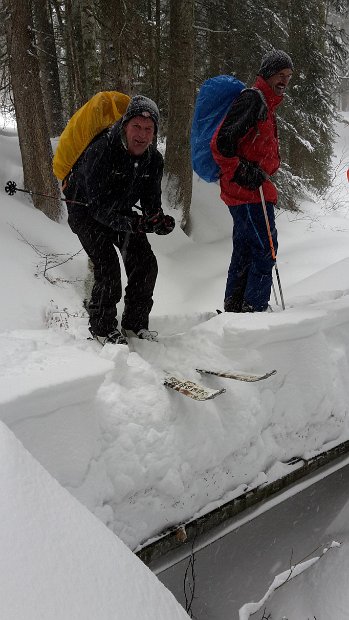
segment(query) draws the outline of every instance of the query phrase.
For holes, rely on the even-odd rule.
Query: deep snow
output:
[[[137,341],[135,352],[122,346],[101,348],[86,339],[86,321],[72,318],[70,332],[45,328],[45,314],[51,300],[71,313],[80,312],[86,289],[87,260],[77,240],[64,221],[57,225],[36,210],[26,195],[7,196],[3,189],[7,179],[15,180],[21,188],[23,182],[17,137],[5,131],[0,133],[0,218],[1,288],[0,417],[48,472],[120,537],[132,549],[137,549],[166,529],[201,514],[261,482],[275,479],[290,467],[284,463],[293,456],[308,457],[348,439],[349,292],[348,223],[349,188],[345,173],[348,166],[349,127],[342,123],[337,148],[337,170],[332,190],[318,202],[303,201],[301,214],[278,213],[279,246],[278,264],[286,303],[285,313],[271,300],[274,313],[244,315],[214,314],[221,305],[231,248],[231,217],[220,200],[218,187],[194,180],[193,235],[189,240],[178,227],[170,237],[150,236],[160,264],[151,327],[159,332],[160,344]],[[227,393],[208,403],[196,403],[162,386],[164,369],[210,386],[225,387]],[[263,382],[248,384],[210,377],[203,379],[194,371],[196,367],[253,372],[277,369],[277,375]]]
[[[56,482],[23,447],[13,434],[4,424],[0,422],[0,482],[2,498],[0,505],[1,526],[0,531],[0,575],[1,617],[7,620],[93,620],[99,619],[110,620],[117,618],[121,620],[177,620],[188,618],[182,607],[158,580],[118,538]]]

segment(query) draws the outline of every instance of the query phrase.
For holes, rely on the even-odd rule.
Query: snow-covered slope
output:
[[[1,617],[7,620],[97,620],[140,620],[184,620],[188,616],[170,593],[130,550],[97,519],[58,484],[30,455],[4,424],[0,423],[0,486],[1,490],[0,515],[1,524],[0,533],[0,581]]]
[[[159,331],[160,343],[137,342],[134,352],[122,346],[100,348],[86,339],[86,325],[75,325],[71,333],[48,331],[43,321],[50,299],[73,312],[81,310],[87,262],[77,240],[65,223],[55,224],[33,208],[25,196],[7,197],[0,186],[0,252],[3,267],[0,277],[3,300],[0,312],[2,329],[0,367],[2,376],[1,417],[49,472],[134,550],[168,527],[190,519],[264,481],[271,480],[288,470],[285,461],[294,456],[308,457],[348,439],[349,277],[347,270],[349,231],[347,213],[349,190],[344,172],[334,185],[341,207],[329,212],[333,195],[319,203],[303,203],[303,213],[296,215],[281,213],[278,218],[280,248],[278,262],[287,307],[285,313],[272,301],[275,313],[245,315],[225,314],[214,316],[215,309],[221,306],[231,242],[231,221],[214,185],[204,191],[201,183],[196,181],[193,205],[193,237],[189,240],[178,228],[170,237],[151,237],[160,265],[151,327]],[[226,393],[211,402],[197,403],[165,388],[161,383],[166,370],[213,387],[226,387]],[[276,368],[278,374],[263,382],[248,384],[210,377],[199,378],[196,367],[259,372]],[[16,153],[15,136],[0,136],[0,150],[4,164],[1,170],[1,183],[11,177],[21,186],[20,168],[5,153]],[[342,127],[341,153],[349,138],[348,127]],[[55,261],[48,274],[44,269],[48,255]]]

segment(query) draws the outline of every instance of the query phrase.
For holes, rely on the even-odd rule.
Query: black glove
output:
[[[132,222],[132,232],[139,233],[155,233],[161,235],[171,233],[175,226],[175,221],[172,217],[167,215],[165,216],[161,209],[156,213],[151,215],[135,216]]]
[[[152,233],[156,233],[158,228],[163,220],[164,216],[162,209],[157,212],[151,215],[143,215],[141,219],[144,220],[144,226],[146,229],[145,233],[146,232]]]
[[[267,176],[263,171],[257,164],[241,158],[238,166],[232,179],[236,183],[241,186],[253,190],[258,189],[262,184],[266,180]]]
[[[139,227],[138,232],[148,233],[152,233],[156,232],[157,227],[164,217],[162,210],[160,210],[154,214],[148,215],[141,215],[139,222]]]
[[[159,235],[166,235],[172,232],[175,227],[175,219],[171,216],[167,215],[163,215],[162,221],[161,219],[155,228],[154,226],[154,232]]]
[[[154,214],[150,215],[142,215],[134,214],[131,221],[131,228],[132,232],[137,233],[154,233],[164,218],[163,210],[160,210]]]

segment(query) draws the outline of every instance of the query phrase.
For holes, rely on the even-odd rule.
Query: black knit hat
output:
[[[155,132],[157,134],[160,117],[159,110],[155,102],[149,98],[142,95],[135,95],[131,100],[127,108],[125,113],[122,118],[122,125],[128,122],[132,118],[139,116],[148,117],[152,119],[154,123],[155,127]]]
[[[265,54],[262,59],[260,68],[258,74],[266,80],[280,71],[287,68],[293,70],[293,63],[289,55],[285,52],[281,50],[277,50],[273,49]]]

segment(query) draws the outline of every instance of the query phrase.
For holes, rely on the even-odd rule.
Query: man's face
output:
[[[130,153],[135,156],[141,156],[152,142],[154,135],[155,128],[153,120],[150,118],[146,118],[142,116],[137,116],[130,119],[124,128],[125,136],[126,136],[127,148]]]
[[[276,95],[281,96],[283,95],[285,91],[292,76],[292,70],[287,68],[282,70],[268,78],[266,81],[272,89]]]

